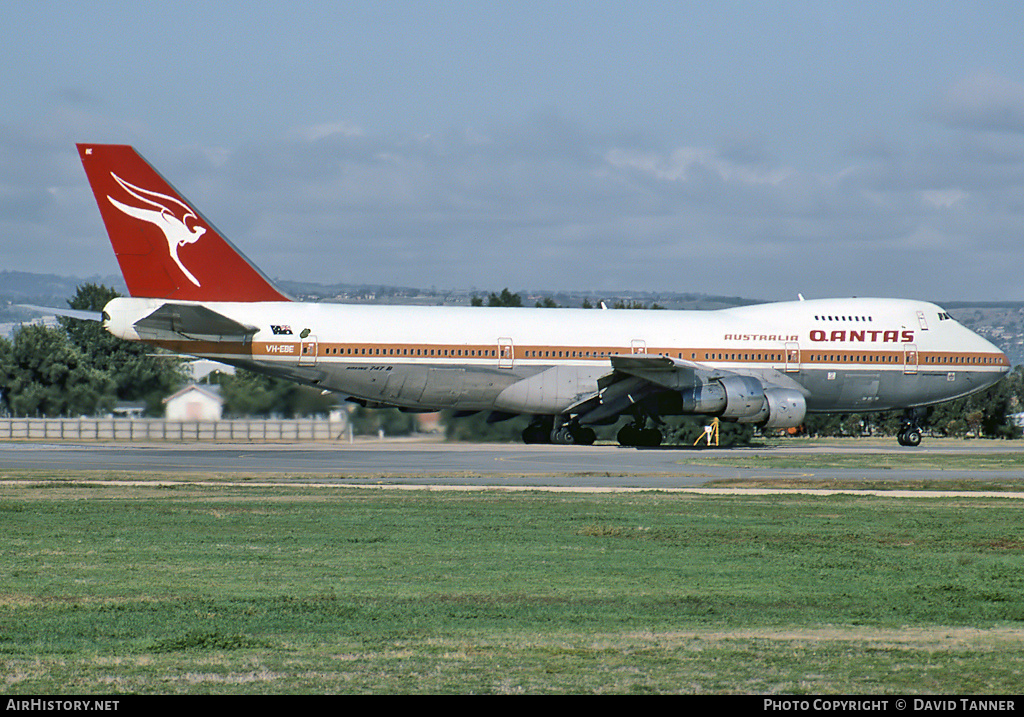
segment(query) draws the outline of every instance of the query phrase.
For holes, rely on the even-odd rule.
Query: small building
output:
[[[112,410],[112,416],[119,418],[142,418],[147,407],[145,402],[117,402]]]
[[[1007,421],[1014,425],[1023,431],[1024,431],[1024,413],[1016,413],[1012,414],[1007,414]]]
[[[224,399],[219,395],[219,387],[214,385],[206,386],[200,386],[196,384],[190,384],[163,400],[165,407],[165,418],[170,421],[215,421],[220,420],[222,416]]]
[[[192,382],[198,382],[202,381],[212,374],[217,373],[230,375],[234,375],[236,370],[235,367],[215,361],[206,359],[195,359],[186,363],[185,368]]]

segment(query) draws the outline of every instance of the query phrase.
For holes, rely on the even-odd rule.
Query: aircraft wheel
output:
[[[640,434],[640,430],[630,424],[628,424],[620,429],[617,434],[617,439],[621,446],[635,446],[639,445]]]
[[[560,428],[556,429],[551,432],[551,442],[553,443],[566,445],[575,443],[575,436],[568,426],[563,426]]]
[[[919,446],[922,440],[921,432],[915,428],[911,428],[902,434],[902,445],[911,447],[915,447]]]
[[[542,426],[530,425],[522,431],[522,441],[527,444],[542,444],[550,442],[549,430]]]
[[[663,437],[660,431],[655,428],[650,428],[641,430],[641,440],[640,445],[648,447],[656,447],[661,445]]]
[[[577,427],[573,433],[573,437],[576,444],[581,445],[592,445],[596,439],[596,433],[591,427]]]
[[[638,428],[631,424],[623,427],[618,433],[617,438],[620,444],[624,446],[649,447],[655,447],[661,445],[663,437],[660,431],[655,428]]]

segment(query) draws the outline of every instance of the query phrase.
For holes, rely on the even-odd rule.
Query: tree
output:
[[[93,367],[103,372],[113,380],[116,400],[130,402],[145,402],[147,415],[162,415],[164,398],[172,393],[186,381],[185,363],[181,358],[170,353],[162,353],[150,346],[137,342],[126,341],[110,334],[98,322],[60,317],[60,321],[71,341],[86,356]],[[119,296],[118,291],[104,285],[87,283],[78,287],[76,295],[68,301],[69,308],[100,312],[110,300]]]
[[[633,300],[629,301],[617,300],[612,307],[614,309],[645,309],[660,310],[666,308],[654,302],[649,307],[642,302]]]
[[[844,416],[840,425],[843,434],[847,436],[860,437],[863,431],[864,419],[862,414],[850,414]]]
[[[289,381],[238,368],[234,375],[222,374],[215,380],[220,386],[225,413],[234,416],[279,416],[287,418],[328,413],[335,403],[333,396],[323,394],[318,390]]]
[[[1016,366],[1003,380],[983,391],[957,400],[935,406],[930,410],[927,422],[933,429],[945,435],[961,436],[973,431],[976,437],[1005,438],[1020,438],[1020,429],[1012,422],[1011,415],[1018,411],[1024,391],[1024,366]]]
[[[467,416],[455,417],[454,411],[444,410],[441,416],[441,422],[444,427],[446,440],[451,441],[478,442],[521,442],[523,429],[529,424],[529,416],[518,416],[502,421],[491,423],[487,423],[488,412],[484,411]]]
[[[522,307],[522,299],[520,295],[511,293],[507,287],[501,291],[500,295],[492,292],[488,298],[488,307]]]
[[[403,436],[417,432],[418,428],[415,414],[402,412],[395,408],[370,409],[357,405],[350,414],[350,419],[354,434],[376,436],[381,430],[385,436]]]
[[[0,391],[4,408],[12,415],[31,416],[90,415],[111,410],[115,401],[113,381],[107,374],[91,365],[88,356],[78,349],[63,330],[39,325],[23,326],[15,335],[13,342],[0,338]]]

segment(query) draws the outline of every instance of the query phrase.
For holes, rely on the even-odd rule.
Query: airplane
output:
[[[808,413],[846,413],[907,409],[897,442],[910,447],[921,443],[920,408],[972,394],[994,384],[1010,370],[1009,360],[996,346],[961,325],[939,306],[923,301],[874,298],[835,298],[761,304],[710,311],[562,309],[356,305],[296,302],[278,288],[130,145],[78,144],[79,154],[130,294],[110,301],[102,311],[103,326],[114,336],[279,377],[339,394],[368,408],[395,407],[415,413],[453,408],[460,415],[486,411],[491,422],[525,414],[532,418],[522,437],[525,443],[593,444],[595,427],[628,419],[616,437],[625,446],[660,446],[664,416],[691,414],[756,425],[765,430],[799,427]]]

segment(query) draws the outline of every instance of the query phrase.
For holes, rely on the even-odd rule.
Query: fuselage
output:
[[[611,372],[610,356],[628,354],[664,355],[704,367],[755,377],[766,384],[799,390],[811,412],[857,412],[924,406],[960,397],[994,384],[1010,369],[1008,359],[997,347],[958,323],[935,304],[909,300],[854,298],[764,304],[712,311],[546,309],[467,307],[428,307],[286,302],[201,302],[202,306],[253,329],[250,335],[238,336],[138,330],[134,324],[166,303],[163,299],[118,298],[106,306],[108,330],[121,337],[276,375],[373,403],[425,410],[447,408],[558,415],[600,390],[599,380]]]

